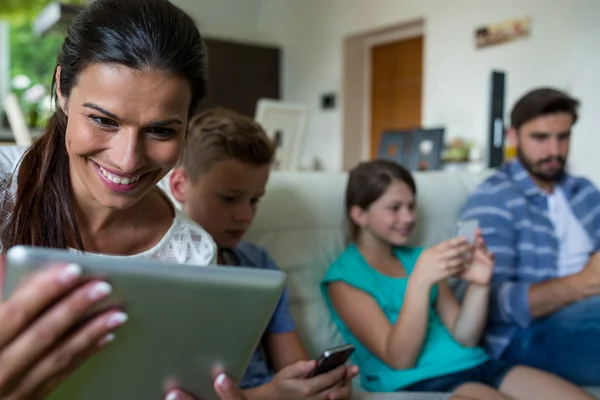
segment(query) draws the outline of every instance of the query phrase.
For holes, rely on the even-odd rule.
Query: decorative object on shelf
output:
[[[473,143],[465,140],[461,138],[456,138],[451,141],[447,145],[443,156],[444,162],[466,162],[469,160],[469,156]]]
[[[504,144],[504,149],[503,153],[504,157],[504,161],[508,161],[515,157],[517,152],[516,147],[512,145],[508,139],[507,139]]]
[[[300,170],[300,158],[304,140],[308,115],[308,107],[302,104],[282,102],[278,100],[264,99],[259,99],[256,110],[255,120],[262,125],[268,135],[274,143],[276,147],[275,158],[273,168],[281,170]]]
[[[391,159],[403,165],[410,170],[417,171],[440,170],[443,166],[441,157],[443,149],[444,128],[433,128],[431,129],[420,128],[412,130],[398,130],[384,132],[381,137],[380,146],[378,153],[378,158]]]
[[[475,35],[476,47],[481,48],[505,43],[526,37],[530,34],[531,19],[527,17],[525,18],[513,19],[494,24],[487,25],[476,28]]]

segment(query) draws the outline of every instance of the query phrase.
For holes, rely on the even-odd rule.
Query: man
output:
[[[600,274],[600,191],[586,179],[569,175],[565,170],[572,128],[577,120],[579,102],[557,90],[543,88],[528,93],[518,100],[511,114],[511,126],[507,135],[517,148],[517,158],[503,165],[471,195],[461,213],[461,220],[478,219],[483,237],[496,259],[492,288],[491,307],[486,340],[489,352],[495,357],[547,370],[581,385],[600,385]]]

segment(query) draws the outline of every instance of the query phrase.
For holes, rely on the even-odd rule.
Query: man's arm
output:
[[[470,198],[463,211],[460,219],[478,219],[482,231],[482,235],[489,249],[495,256],[496,261],[492,281],[492,287],[490,319],[497,322],[515,323],[523,327],[528,326],[533,320],[552,313],[574,302],[593,294],[595,287],[586,283],[586,277],[579,274],[566,277],[551,279],[543,282],[533,283],[520,282],[516,278],[519,267],[516,258],[517,239],[515,235],[515,221],[510,211],[499,202],[498,195],[483,194],[477,193]],[[600,259],[595,262],[600,270]]]
[[[590,181],[578,177],[580,188],[579,197],[576,201],[579,211],[575,214],[585,220],[586,229],[597,234],[592,238],[595,245],[595,251],[588,260],[583,270],[576,274],[532,285],[529,295],[532,315],[537,318],[550,314],[572,303],[600,293],[600,240],[598,240],[598,232],[600,232],[600,218],[595,208],[600,203],[600,192]],[[593,214],[582,215],[582,211]]]
[[[600,294],[600,252],[595,252],[589,259],[582,271],[576,274],[547,281],[532,285],[529,294],[529,299],[532,315],[537,318],[550,314],[574,302],[580,301],[588,297]]]
[[[574,302],[580,301],[586,297],[577,282],[577,275],[553,279],[531,285],[528,296],[532,318],[536,319],[553,313]]]

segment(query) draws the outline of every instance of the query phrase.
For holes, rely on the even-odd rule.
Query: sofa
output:
[[[319,283],[332,261],[341,253],[345,246],[345,222],[344,199],[347,174],[342,172],[290,172],[278,171],[272,173],[267,188],[267,194],[260,204],[256,219],[246,239],[266,248],[280,267],[287,275],[287,282],[290,292],[290,307],[301,339],[311,356],[317,358],[324,349],[343,343],[341,336],[331,318],[319,289]],[[469,194],[491,171],[435,171],[415,173],[417,188],[417,210],[419,218],[411,244],[426,246],[434,244],[451,237],[460,208]],[[357,377],[355,395],[357,399],[439,400],[449,398],[447,393],[367,393],[362,391]],[[589,388],[594,393],[600,400],[600,388]]]

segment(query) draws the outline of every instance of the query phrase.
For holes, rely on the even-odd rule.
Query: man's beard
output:
[[[550,157],[534,162],[528,159],[522,151],[521,147],[517,147],[517,156],[521,163],[528,172],[534,177],[542,181],[547,182],[556,182],[560,181],[563,177],[565,172],[565,158],[558,156],[554,157]],[[541,171],[540,168],[545,163],[551,161],[556,161],[561,165],[557,171],[550,173]]]

